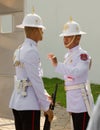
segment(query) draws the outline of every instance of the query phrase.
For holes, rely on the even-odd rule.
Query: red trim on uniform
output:
[[[35,112],[33,110],[32,117],[32,130],[34,130],[34,124],[35,126],[34,122]]]
[[[86,118],[86,112],[84,112],[83,121],[83,125],[82,130],[85,130]]]
[[[86,60],[88,59],[88,55],[86,54],[81,54],[80,56],[81,60],[87,61]]]
[[[70,76],[66,77],[72,79],[74,79]]]

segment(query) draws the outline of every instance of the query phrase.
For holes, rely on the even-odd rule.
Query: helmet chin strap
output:
[[[65,46],[68,47],[73,43],[73,42],[76,36],[74,34],[74,36],[70,42]]]

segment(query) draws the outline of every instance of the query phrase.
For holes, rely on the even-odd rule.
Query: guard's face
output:
[[[63,41],[64,41],[64,45],[65,47],[70,49],[78,45],[81,37],[81,35],[78,35],[74,36],[64,36]]]
[[[43,33],[42,28],[34,28],[31,34],[32,35],[32,39],[36,41],[37,42],[42,40],[43,38]]]
[[[43,38],[43,32],[42,28],[37,28],[37,37],[38,41],[41,41]]]
[[[64,41],[64,45],[67,49],[68,48],[73,45],[73,43],[75,38],[74,37],[76,36],[64,36],[63,41]],[[70,43],[71,43],[71,44],[70,45]]]

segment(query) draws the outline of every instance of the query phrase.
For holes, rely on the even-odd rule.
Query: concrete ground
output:
[[[51,130],[71,130],[70,120],[69,115],[66,111],[66,109],[57,104],[56,104],[54,112],[54,118],[51,125]],[[0,130],[15,130],[14,125],[14,121],[10,119],[4,118],[0,118]],[[41,121],[41,130],[43,130],[44,121],[45,119],[43,115],[43,114],[42,112]]]

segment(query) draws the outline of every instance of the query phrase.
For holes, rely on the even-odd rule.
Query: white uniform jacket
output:
[[[86,51],[85,51],[79,46],[77,46],[73,48],[67,51],[69,52],[65,55],[65,59],[64,63],[62,63],[58,62],[58,64],[56,68],[56,72],[57,72],[64,75],[65,85],[66,86],[72,86],[82,84],[87,82],[88,76],[89,66],[90,62],[90,58]],[[67,107],[67,111],[72,112],[78,113],[87,111],[84,101],[82,96],[81,89],[77,89],[75,90],[70,90],[66,92]]]
[[[19,92],[18,92],[16,87],[14,87],[14,90],[9,104],[10,108],[18,110],[41,110],[47,111],[49,108],[50,102],[48,100],[46,94],[45,96],[45,91],[43,82],[41,76],[40,60],[39,53],[37,49],[37,45],[33,40],[26,38],[24,42],[19,50],[19,56],[18,55],[17,58],[19,57],[19,59],[22,65],[16,66],[16,76],[17,80],[21,80],[26,79],[30,81],[32,85],[27,87],[27,96],[25,96],[25,97],[21,95],[21,91]]]

